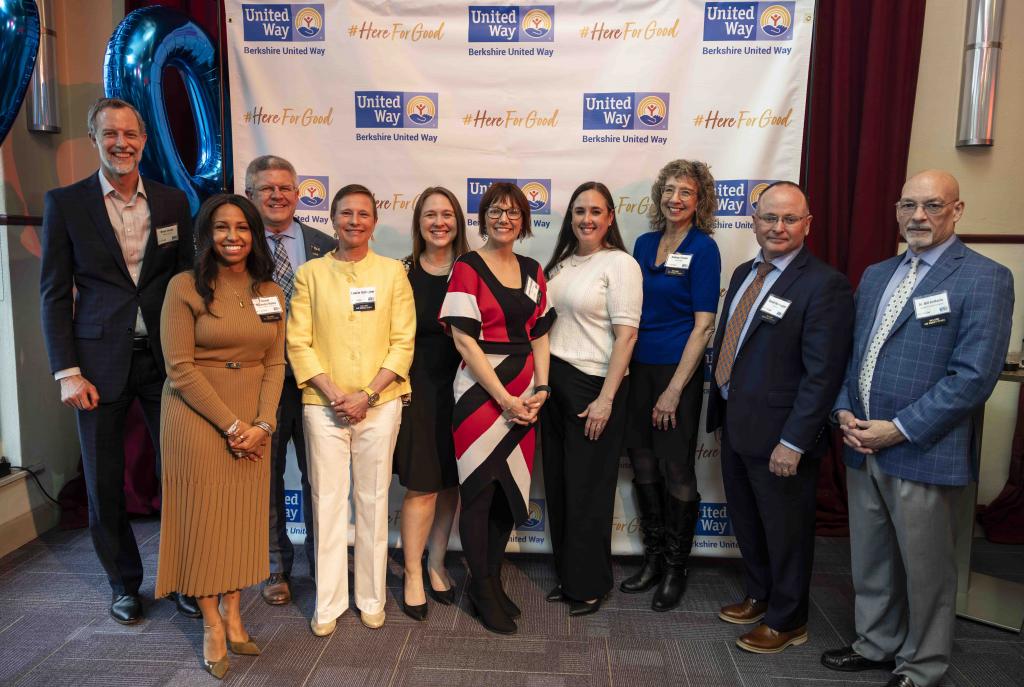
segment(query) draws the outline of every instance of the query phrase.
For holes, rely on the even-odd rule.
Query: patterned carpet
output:
[[[394,594],[401,594],[401,554],[394,552],[389,562],[387,624],[378,631],[364,628],[352,610],[343,616],[333,637],[316,639],[307,628],[314,599],[304,560],[297,561],[293,604],[274,608],[264,604],[254,588],[243,592],[243,613],[250,631],[265,651],[260,657],[233,657],[225,685],[480,686],[571,687],[589,685],[748,687],[849,687],[886,684],[887,673],[836,674],[818,665],[820,651],[850,642],[853,637],[852,600],[847,539],[818,539],[808,643],[774,656],[756,656],[737,649],[732,642],[743,631],[717,620],[718,606],[742,597],[741,576],[737,561],[696,559],[684,604],[676,611],[661,614],[648,611],[649,595],[613,594],[598,614],[570,620],[563,605],[546,603],[542,597],[554,583],[552,568],[544,556],[514,556],[505,570],[506,587],[523,609],[518,635],[507,639],[488,633],[466,612],[464,563],[458,554],[451,554],[448,565],[457,581],[460,605],[445,607],[431,602],[429,620],[418,624],[401,613]],[[216,685],[200,667],[201,621],[182,618],[169,601],[147,602],[145,621],[133,627],[121,627],[108,616],[109,590],[86,531],[51,532],[0,560],[0,685],[94,685]],[[942,685],[992,687],[1024,685],[1024,637],[958,620],[952,668]],[[978,539],[975,548],[975,569],[1024,583],[1024,547],[996,546]],[[148,572],[142,595],[151,600],[158,547],[158,524],[154,519],[134,522]],[[617,581],[636,565],[635,558],[616,560]]]

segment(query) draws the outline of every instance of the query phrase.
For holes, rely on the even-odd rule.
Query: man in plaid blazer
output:
[[[965,209],[955,177],[934,169],[910,177],[896,206],[900,232],[910,248],[906,253],[869,267],[857,291],[853,349],[844,384],[833,407],[833,417],[843,430],[847,470],[857,640],[851,646],[823,653],[822,664],[836,670],[890,669],[889,687],[930,687],[938,683],[947,670],[952,647],[957,576],[954,555],[956,504],[965,484],[977,477],[976,422],[995,384],[1007,350],[1014,299],[1013,280],[1009,270],[967,248],[953,232]]]

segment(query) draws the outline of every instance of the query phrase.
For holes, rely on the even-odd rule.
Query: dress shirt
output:
[[[326,373],[345,394],[355,392],[369,384],[381,368],[391,370],[399,377],[380,393],[378,405],[411,392],[408,375],[412,360],[416,326],[414,298],[404,267],[399,261],[377,255],[371,249],[364,258],[356,262],[339,261],[331,254],[305,262],[296,272],[295,287],[287,324],[287,352],[304,404],[329,405],[329,400],[308,381],[320,373]],[[356,311],[351,304],[351,288],[375,288],[374,310]]]
[[[801,248],[797,248],[788,253],[768,261],[775,268],[766,275],[761,289],[749,311],[747,319],[741,331],[735,354],[738,357],[753,317],[757,316],[761,302],[784,271],[790,265]],[[743,294],[756,277],[758,266],[765,261],[762,251],[759,251],[751,266],[748,274],[734,295],[732,301],[729,305],[729,318],[731,318]],[[780,443],[803,455],[804,450],[780,438]],[[729,381],[720,389],[720,393],[723,399],[728,400]]]
[[[130,276],[137,287],[141,273],[144,256],[151,229],[151,218],[143,182],[140,174],[135,192],[127,200],[123,199],[100,169],[97,173],[109,219]],[[136,314],[135,337],[142,337],[148,334],[140,308]],[[54,379],[58,381],[63,378],[81,374],[79,366],[58,371],[54,375]]]
[[[289,227],[284,230],[277,235],[283,236],[282,243],[294,272],[299,266],[306,262],[306,253],[304,243],[302,230],[297,221],[293,220]],[[271,257],[273,260],[274,246],[270,238],[276,234],[268,230],[264,233],[267,238],[270,249]]]

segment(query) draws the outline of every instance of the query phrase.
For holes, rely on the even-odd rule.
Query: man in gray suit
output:
[[[275,260],[273,279],[282,288],[289,303],[294,289],[294,273],[303,262],[326,255],[335,248],[336,242],[323,233],[296,220],[295,213],[299,198],[298,180],[293,164],[280,157],[265,154],[251,161],[246,170],[246,194],[256,206],[264,223],[267,241]],[[270,577],[263,583],[262,596],[269,605],[287,604],[291,600],[290,579],[294,555],[293,547],[287,533],[284,479],[288,442],[293,443],[301,476],[302,496],[301,504],[306,530],[305,546],[311,578],[315,572],[314,550],[314,527],[303,430],[301,395],[288,365],[279,406],[277,429],[271,440],[271,480],[269,533]]]
[[[852,569],[857,639],[851,646],[825,652],[821,660],[826,667],[841,671],[884,669],[893,672],[886,687],[931,687],[938,684],[948,668],[952,648],[957,577],[954,556],[957,502],[969,480],[977,478],[975,422],[994,386],[1007,351],[1014,298],[1012,274],[1006,268],[967,248],[954,234],[964,209],[956,179],[946,172],[931,170],[910,177],[896,206],[896,215],[908,252],[867,268],[857,292],[853,348],[845,380],[832,412],[843,432],[848,479]]]

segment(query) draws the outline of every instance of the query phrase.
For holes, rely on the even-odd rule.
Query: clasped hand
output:
[[[837,413],[836,418],[843,433],[844,444],[859,453],[866,455],[873,454],[882,449],[900,443],[906,439],[894,422],[887,420],[863,420],[856,418],[849,410],[842,410]]]
[[[546,400],[548,395],[546,391],[539,391],[525,399],[519,397],[509,396],[504,402],[499,404],[503,411],[502,415],[511,423],[522,425],[530,425],[536,422],[539,411]]]
[[[268,435],[263,428],[239,421],[234,433],[228,435],[228,445],[233,454],[238,458],[254,461],[261,460]]]
[[[345,394],[341,394],[331,399],[331,407],[340,421],[356,424],[365,419],[369,406],[369,399],[366,393],[362,391]]]

